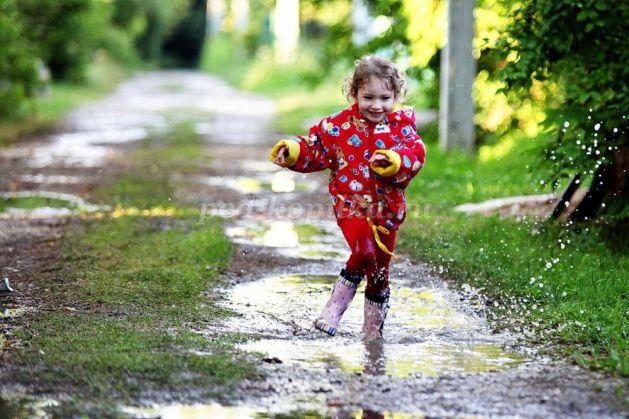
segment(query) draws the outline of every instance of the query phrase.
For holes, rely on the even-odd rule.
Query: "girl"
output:
[[[270,158],[275,164],[299,172],[310,172],[330,169],[329,190],[337,222],[351,250],[351,255],[334,286],[331,297],[314,323],[316,328],[333,336],[336,332],[341,318],[354,296],[358,285],[366,275],[367,281],[365,296],[363,332],[367,338],[382,336],[384,322],[389,306],[389,265],[395,245],[396,233],[406,216],[404,190],[425,163],[425,146],[415,130],[415,114],[412,108],[394,109],[395,104],[402,102],[406,87],[405,80],[394,64],[383,58],[371,55],[356,61],[353,75],[345,82],[344,93],[353,105],[322,120],[310,129],[309,137],[301,136],[291,140],[281,140],[271,149]]]

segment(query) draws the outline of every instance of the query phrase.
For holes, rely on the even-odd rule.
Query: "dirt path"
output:
[[[230,283],[224,304],[241,315],[212,328],[247,335],[243,349],[264,354],[259,379],[243,382],[234,394],[226,396],[231,405],[177,405],[127,409],[131,416],[153,417],[233,414],[239,417],[278,413],[303,414],[307,412],[336,417],[383,417],[387,412],[418,416],[479,415],[561,417],[566,416],[623,417],[614,389],[623,384],[537,354],[534,348],[522,347],[519,337],[493,331],[485,319],[486,306],[473,289],[457,292],[430,266],[402,257],[392,266],[392,298],[384,342],[362,342],[359,332],[362,319],[362,297],[359,292],[335,339],[313,331],[309,324],[324,303],[348,252],[329,212],[325,174],[300,175],[279,170],[265,159],[276,136],[267,129],[273,114],[273,104],[261,98],[235,91],[213,77],[189,72],[146,73],[131,80],[105,100],[79,109],[70,116],[61,133],[0,152],[0,191],[50,191],[67,193],[90,200],[90,190],[114,168],[107,165],[125,149],[123,145],[182,121],[193,121],[214,159],[205,172],[185,176],[176,198],[201,207],[203,214],[224,216],[226,233],[237,245],[228,276]],[[45,310],[50,284],[37,283],[37,278],[56,256],[54,244],[71,218],[48,211],[0,216],[0,265],[18,269],[13,275],[16,293],[0,296],[3,307]],[[10,345],[12,327],[19,324],[19,317],[5,316],[2,326]]]

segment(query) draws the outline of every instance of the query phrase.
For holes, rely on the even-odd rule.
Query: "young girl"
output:
[[[394,110],[394,106],[402,101],[406,86],[405,80],[394,64],[383,58],[371,55],[356,61],[353,76],[346,81],[344,92],[353,105],[322,120],[310,129],[309,137],[301,136],[291,140],[281,140],[271,150],[270,159],[276,164],[298,172],[310,172],[330,169],[329,190],[337,222],[351,249],[351,254],[334,287],[330,298],[314,324],[316,328],[333,336],[336,332],[341,318],[355,295],[357,287],[363,278],[367,277],[365,296],[363,332],[367,338],[382,336],[384,322],[389,306],[389,265],[395,246],[396,232],[406,217],[404,189],[425,163],[425,146],[415,130],[415,113],[411,107]]]

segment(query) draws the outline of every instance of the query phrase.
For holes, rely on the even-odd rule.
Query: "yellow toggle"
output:
[[[396,260],[397,256],[387,249],[387,248],[380,240],[378,232],[381,232],[387,235],[391,234],[388,229],[382,226],[375,225],[371,219],[367,217],[368,224],[371,228],[376,242],[379,248],[387,254],[393,257],[394,260]]]

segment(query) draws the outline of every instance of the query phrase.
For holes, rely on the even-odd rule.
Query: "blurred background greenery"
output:
[[[0,120],[28,119],[36,127],[35,114],[47,121],[55,119],[60,111],[75,104],[74,100],[54,99],[54,106],[47,105],[48,86],[91,84],[91,91],[105,90],[124,74],[124,69],[168,67],[198,67],[221,76],[238,87],[270,95],[279,102],[278,130],[290,133],[300,132],[313,119],[345,105],[340,87],[354,60],[367,53],[376,53],[394,60],[407,74],[409,81],[408,103],[418,108],[438,109],[440,60],[448,17],[446,0],[81,0],[0,0]],[[473,90],[478,157],[486,161],[519,152],[522,143],[534,138],[536,147],[526,146],[526,153],[537,153],[539,164],[535,169],[545,183],[558,192],[576,172],[593,175],[599,167],[627,160],[627,81],[628,44],[624,34],[629,20],[629,6],[596,0],[477,0],[474,14],[476,29],[472,50],[479,66]],[[21,134],[22,130],[0,129],[4,142]],[[626,175],[611,188],[626,197]],[[423,130],[428,140],[437,136],[434,126]],[[611,206],[617,214],[626,217],[626,206]],[[104,72],[93,69],[95,63],[109,68]],[[627,162],[614,173],[622,174],[627,167]]]

